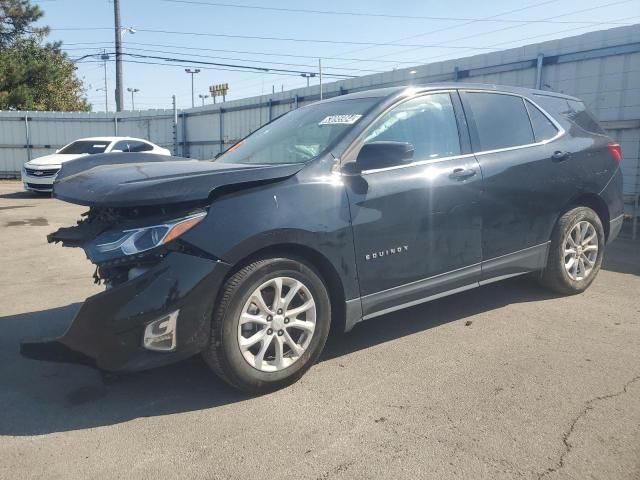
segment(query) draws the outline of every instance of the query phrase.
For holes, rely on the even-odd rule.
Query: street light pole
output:
[[[135,111],[134,94],[140,91],[139,89],[135,88],[127,88],[127,92],[128,90],[131,94],[132,107],[132,111]]]
[[[206,105],[205,104],[205,99],[209,98],[209,96],[208,95],[200,94],[197,96],[201,99],[202,103],[202,106]]]
[[[192,103],[192,109],[195,105],[195,100],[194,79],[194,75],[198,73],[200,73],[201,69],[191,69],[187,68],[186,70],[185,68],[185,72],[191,75],[191,79]]]
[[[122,58],[122,36],[121,29],[120,8],[120,4],[119,0],[114,0],[115,39],[116,84],[115,94],[116,100],[116,111],[118,112],[122,111],[124,102],[123,91],[123,81]]]

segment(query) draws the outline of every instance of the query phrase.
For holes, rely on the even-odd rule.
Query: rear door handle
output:
[[[557,162],[561,162],[566,160],[570,158],[571,155],[570,152],[564,151],[555,151],[551,157],[552,161]]]
[[[449,178],[461,181],[467,179],[476,175],[476,171],[473,169],[457,168],[453,170],[453,171],[449,176]]]

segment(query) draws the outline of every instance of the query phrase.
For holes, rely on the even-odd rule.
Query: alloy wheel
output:
[[[242,355],[249,364],[260,371],[273,372],[282,370],[290,366],[298,360],[308,348],[316,328],[316,303],[308,288],[299,280],[288,277],[276,277],[265,282],[253,291],[243,308],[238,325],[238,342]]]
[[[589,276],[592,271],[597,259],[599,246],[597,232],[594,226],[589,222],[584,220],[579,222],[570,230],[565,239],[564,246],[564,263],[566,272],[572,280],[578,281],[583,280]]]

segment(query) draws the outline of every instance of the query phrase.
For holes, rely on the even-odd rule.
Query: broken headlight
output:
[[[192,228],[204,219],[206,212],[201,212],[163,223],[143,227],[108,231],[100,235],[92,242],[91,253],[96,260],[103,261],[119,257],[139,254],[168,243],[177,238]]]

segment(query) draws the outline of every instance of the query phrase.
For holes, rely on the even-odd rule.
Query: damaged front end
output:
[[[200,224],[207,214],[206,205],[198,201],[174,205],[112,208],[92,206],[76,226],[62,228],[48,236],[49,243],[60,243],[66,247],[82,247],[90,261],[96,265],[94,281],[105,285],[105,291],[87,299],[65,334],[60,338],[26,342],[21,345],[21,354],[32,359],[78,363],[95,366],[107,371],[139,370],[173,362],[200,352],[208,344],[210,325],[210,316],[218,289],[229,267],[224,262],[182,240],[181,235]]]
[[[291,177],[303,167],[298,164],[266,165],[232,164],[184,159],[139,153],[117,153],[91,156],[65,163],[54,181],[53,196],[63,201],[91,207],[76,226],[60,229],[47,237],[49,241],[71,247],[82,247],[89,260],[96,265],[95,280],[105,285],[106,290],[87,299],[65,334],[59,339],[22,343],[21,352],[29,358],[90,364],[105,370],[139,370],[173,362],[202,351],[209,343],[211,314],[218,290],[230,266],[209,252],[203,251],[182,238],[186,231],[211,228],[206,218],[209,205],[222,195]]]

